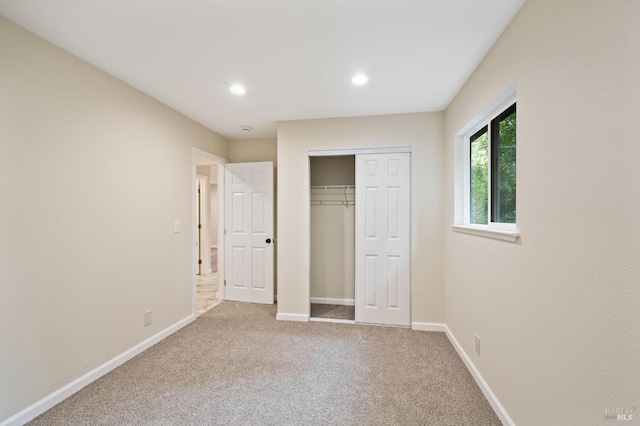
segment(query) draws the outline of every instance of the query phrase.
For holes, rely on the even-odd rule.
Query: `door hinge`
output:
[[[198,224],[198,229],[201,229],[202,227],[202,225],[200,224]]]
[[[225,236],[227,232],[226,231],[226,227],[224,230],[224,234]]]
[[[200,265],[202,264],[202,260],[200,258],[198,261],[199,266]]]
[[[227,283],[226,285],[226,278],[224,281],[224,285],[226,288]]]

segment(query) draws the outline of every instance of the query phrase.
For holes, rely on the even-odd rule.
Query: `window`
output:
[[[516,104],[514,104],[491,121],[490,143],[491,147],[491,222],[500,223],[516,223]]]
[[[469,136],[469,210],[468,223],[472,225],[507,224],[516,224],[516,104],[514,103],[485,124],[478,130]]]
[[[469,137],[469,191],[470,195],[469,206],[469,224],[510,223],[515,225],[516,217],[516,104],[513,104]]]
[[[470,176],[469,182],[470,188],[470,212],[469,223],[474,224],[488,224],[489,158],[489,145],[488,128],[486,126],[470,137],[470,168],[469,172]]]
[[[499,104],[482,118],[468,125],[457,135],[456,162],[456,219],[455,230],[484,235],[495,233],[499,239],[507,235],[513,242],[517,238],[516,225],[516,126],[517,120],[515,94],[493,104]]]

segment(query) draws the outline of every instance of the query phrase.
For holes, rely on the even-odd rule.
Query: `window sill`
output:
[[[520,235],[518,232],[483,228],[473,226],[465,225],[452,225],[451,228],[456,232],[464,233],[474,235],[511,242],[516,242]]]

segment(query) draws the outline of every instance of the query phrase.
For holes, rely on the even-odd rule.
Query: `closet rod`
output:
[[[322,185],[320,186],[310,186],[311,189],[318,190],[342,189],[355,189],[355,185]]]

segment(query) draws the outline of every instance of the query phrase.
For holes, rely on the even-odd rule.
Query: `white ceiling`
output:
[[[522,5],[524,0],[144,0],[0,0],[0,13],[8,18],[230,139],[276,137],[276,121],[314,118],[337,117],[444,110]],[[349,80],[356,71],[369,75],[369,82],[363,86],[353,86]],[[235,83],[242,83],[248,91],[242,96],[233,95],[228,88]],[[239,128],[243,125],[253,126],[248,134]]]

